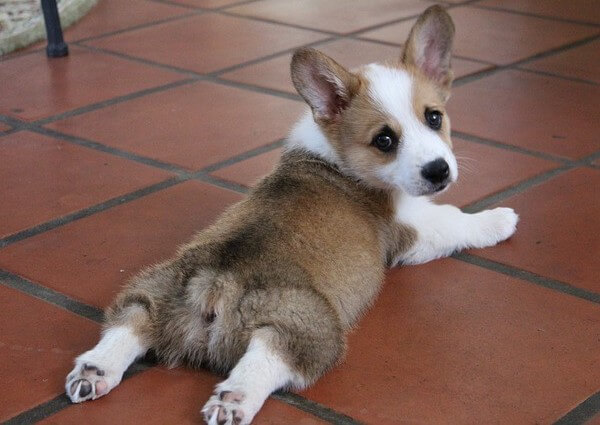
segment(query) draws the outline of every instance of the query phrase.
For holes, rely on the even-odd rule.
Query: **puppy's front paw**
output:
[[[492,246],[507,239],[514,234],[519,217],[511,208],[500,207],[490,210],[486,210],[479,213],[480,217],[482,246]]]

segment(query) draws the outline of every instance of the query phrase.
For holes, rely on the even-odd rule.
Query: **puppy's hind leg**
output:
[[[269,346],[266,338],[262,338],[258,331],[251,339],[247,351],[230,373],[229,378],[217,385],[215,393],[206,404],[202,410],[206,422],[210,425],[234,424],[238,425],[249,424],[270,394],[280,388],[285,387],[293,383],[300,384],[301,378],[291,369],[277,352]]]
[[[139,324],[148,320],[148,314],[141,305],[130,305],[120,315],[127,318],[121,322],[108,327],[104,331],[100,341],[94,348],[80,355],[75,361],[75,367],[66,378],[65,391],[72,402],[77,403],[89,400],[93,400],[105,395],[120,383],[123,374],[134,361],[146,353],[148,347],[139,331]]]
[[[216,386],[214,394],[205,405],[202,410],[206,423],[210,425],[244,425],[249,424],[272,392],[288,386],[300,387],[304,386],[303,378],[291,368],[277,351],[269,342],[268,329],[261,329],[254,332],[246,352],[231,371],[228,378]]]

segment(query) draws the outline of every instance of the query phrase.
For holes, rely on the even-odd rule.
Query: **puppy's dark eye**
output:
[[[389,128],[390,127],[385,126],[373,139],[371,144],[381,151],[384,152],[389,152],[396,149],[398,143],[398,139],[394,131]]]
[[[443,115],[440,111],[427,109],[425,111],[425,117],[426,121],[430,128],[434,130],[438,130],[441,128]]]

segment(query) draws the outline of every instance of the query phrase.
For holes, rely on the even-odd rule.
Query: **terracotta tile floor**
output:
[[[75,355],[92,346],[99,334],[101,313],[127,278],[141,267],[167,257],[196,230],[203,228],[277,163],[285,135],[304,107],[292,88],[288,73],[289,59],[294,47],[314,45],[348,66],[395,57],[416,15],[433,2],[426,0],[100,0],[94,11],[64,33],[72,51],[68,58],[47,60],[40,44],[0,59],[0,391],[0,421],[16,424],[175,424],[200,423],[199,410],[218,378],[213,374],[141,364],[110,396],[88,404],[71,406],[63,393],[63,380]],[[350,336],[347,359],[312,388],[298,394],[284,393],[272,396],[256,419],[256,424],[600,424],[600,117],[600,4],[593,0],[455,0],[446,2],[457,24],[455,71],[457,79],[450,107],[461,177],[458,184],[438,199],[474,211],[497,205],[514,207],[521,216],[519,228],[512,240],[487,250],[471,251],[425,265],[391,270],[380,298]]]

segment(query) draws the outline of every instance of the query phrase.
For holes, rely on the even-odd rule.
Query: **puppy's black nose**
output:
[[[423,178],[430,182],[434,184],[439,184],[445,181],[449,176],[450,171],[448,163],[442,158],[439,158],[426,164],[422,167],[421,174]]]

